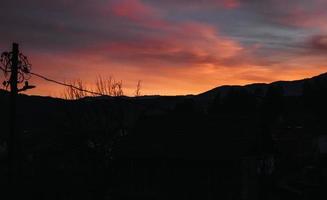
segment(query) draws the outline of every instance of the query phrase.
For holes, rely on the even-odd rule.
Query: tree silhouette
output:
[[[141,80],[139,80],[137,84],[135,92],[135,96],[137,97],[141,95]]]
[[[87,89],[86,86],[82,80],[75,80],[77,81],[72,81],[67,84],[71,85],[75,87],[66,87],[65,86],[63,95],[64,99],[75,100],[80,99],[87,96],[89,94],[83,90],[85,90]],[[77,88],[79,89],[76,89]]]
[[[88,88],[86,84],[81,80],[80,79],[66,83],[64,84],[68,85],[64,90],[63,95],[62,95],[64,99],[71,100],[75,100],[83,98],[90,95],[95,96],[116,96],[114,97],[122,96],[124,95],[123,86],[123,82],[114,80],[112,77],[106,78],[104,78],[100,76],[98,76],[95,82],[95,88]]]

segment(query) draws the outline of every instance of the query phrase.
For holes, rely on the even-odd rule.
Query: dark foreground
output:
[[[8,156],[7,141],[9,137],[9,98],[6,92],[0,92],[0,102],[3,107],[1,111],[0,160],[0,177],[2,196],[38,199],[163,199],[194,200],[205,199],[274,199],[326,199],[327,174],[326,137],[327,129],[327,83],[326,75],[298,82],[223,88],[196,96],[165,97],[115,98],[108,97],[94,98],[87,98],[75,101],[68,101],[43,97],[19,96],[17,118],[17,148],[14,157]],[[14,186],[8,184],[8,163],[12,157],[15,162],[11,170],[16,175],[9,180],[14,181]],[[9,190],[13,186],[15,190]]]

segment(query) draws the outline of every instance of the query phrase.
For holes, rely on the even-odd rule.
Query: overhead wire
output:
[[[37,73],[31,72],[28,73],[30,74],[45,80],[46,81],[53,82],[53,83],[68,87],[70,87],[77,90],[91,94],[96,95],[103,96],[103,94],[101,93],[96,92],[81,88],[75,86],[71,84],[69,84],[62,82],[52,79],[46,77]]]
[[[61,85],[63,86],[72,88],[79,91],[84,92],[95,95],[103,96],[105,94],[97,92],[96,92],[89,90],[81,88],[71,84],[69,84],[59,81],[49,78],[40,74],[28,71],[27,73],[25,72],[27,74],[33,75],[42,79],[46,81]],[[1,70],[5,73],[6,73],[9,71],[7,70],[1,66],[0,65],[0,70]]]

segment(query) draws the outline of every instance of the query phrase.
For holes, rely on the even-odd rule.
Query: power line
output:
[[[96,95],[103,96],[103,94],[101,93],[96,92],[80,88],[73,85],[51,79],[44,76],[36,73],[30,72],[29,74],[36,76],[50,82],[54,82],[53,83],[68,87],[70,87],[77,90],[88,93]]]
[[[96,92],[89,90],[78,87],[74,85],[65,83],[63,82],[57,81],[53,79],[48,78],[40,74],[36,73],[30,72],[30,69],[28,69],[25,71],[22,72],[24,73],[36,76],[47,81],[64,86],[72,88],[76,90],[84,92],[95,95],[103,96],[105,94],[97,92]],[[9,70],[7,70],[0,65],[0,70],[1,70],[5,73],[12,72]],[[26,59],[25,55],[24,57],[21,57],[26,60],[24,60],[26,65],[29,64],[30,67],[30,65]]]
[[[51,79],[37,73],[29,72],[29,74],[36,76],[50,82],[52,82],[63,86],[70,87],[77,90],[88,93],[96,95],[103,96],[104,94],[88,90],[77,87],[71,84],[69,84],[62,82]],[[2,72],[8,72],[5,69],[0,66],[0,70],[4,71]]]

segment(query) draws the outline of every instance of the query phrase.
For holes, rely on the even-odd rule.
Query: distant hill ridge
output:
[[[216,93],[221,93],[222,95],[226,94],[229,90],[233,89],[242,88],[247,90],[251,92],[255,92],[255,90],[260,89],[264,92],[267,91],[267,90],[270,86],[277,85],[283,88],[284,92],[284,96],[301,96],[303,93],[303,87],[304,83],[309,82],[317,81],[318,80],[323,82],[327,85],[327,73],[325,73],[309,78],[302,79],[298,80],[288,81],[277,81],[270,83],[254,83],[242,86],[240,85],[228,85],[220,86],[210,90],[203,93],[198,94],[197,97],[201,99],[211,100],[212,99],[218,94]]]
[[[277,85],[282,87],[284,91],[284,96],[298,96],[302,95],[303,91],[303,84],[306,82],[310,82],[314,81],[319,80],[323,82],[327,85],[327,72],[310,78],[307,78],[298,80],[286,81],[277,81],[270,83],[253,83],[245,85],[226,85],[220,86],[199,94],[195,95],[178,95],[174,96],[156,95],[148,95],[137,97],[132,97],[124,96],[120,98],[126,99],[149,100],[160,98],[172,98],[176,97],[177,98],[188,97],[192,98],[193,97],[200,99],[204,99],[209,100],[213,99],[218,93],[222,93],[223,95],[231,89],[243,88],[251,92],[255,92],[258,88],[259,89],[265,92],[270,86]],[[86,97],[87,100],[98,99],[104,100],[105,99],[112,99],[109,97]],[[9,92],[0,88],[0,96]]]

